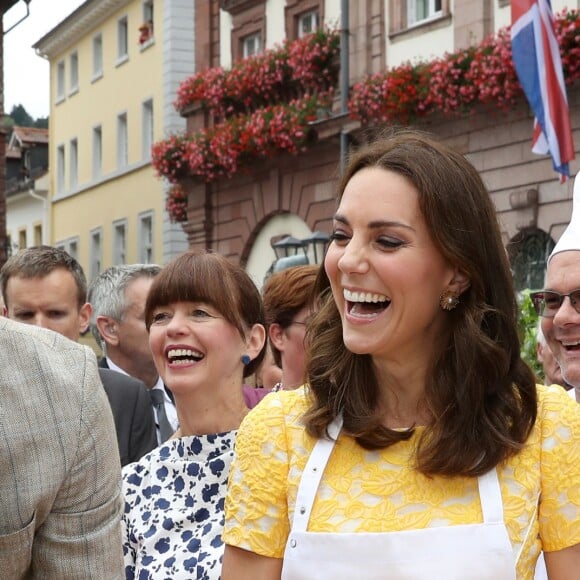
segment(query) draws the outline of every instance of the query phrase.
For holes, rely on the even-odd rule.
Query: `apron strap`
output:
[[[343,423],[342,414],[333,420],[329,425],[327,429],[328,437],[318,439],[308,459],[299,484],[291,529],[292,531],[301,532],[306,531],[314,501],[324,470],[335,445]]]
[[[504,519],[503,504],[499,480],[496,468],[492,468],[490,471],[478,478],[478,486],[484,523],[504,523]]]
[[[318,439],[308,459],[300,480],[292,522],[291,529],[298,532],[306,532],[315,497],[327,463],[335,445],[343,423],[342,414],[330,423],[327,430],[329,436]],[[496,468],[492,468],[490,471],[478,478],[478,487],[483,517],[483,522],[487,524],[504,523],[504,517],[503,504],[499,480]]]

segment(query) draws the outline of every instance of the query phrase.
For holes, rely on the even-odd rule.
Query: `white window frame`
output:
[[[125,265],[127,262],[127,228],[128,222],[126,218],[121,220],[117,220],[113,222],[113,265]]]
[[[90,231],[90,279],[92,280],[101,273],[102,265],[102,228],[98,227]]]
[[[56,103],[63,101],[65,98],[66,73],[64,60],[60,60],[56,66]]]
[[[93,127],[92,136],[92,174],[94,179],[100,178],[102,174],[102,157],[103,149],[102,145],[103,141],[102,136],[102,125],[98,125]]]
[[[154,141],[154,106],[153,99],[148,99],[142,103],[142,159],[148,162],[151,158],[151,151]]]
[[[298,37],[301,38],[315,31],[319,26],[319,15],[317,10],[312,10],[302,14],[298,16]]]
[[[72,257],[78,260],[79,236],[73,236],[75,237],[68,238],[64,240],[56,242],[55,247],[58,249],[65,251]]]
[[[407,18],[408,26],[413,26],[440,17],[442,14],[442,8],[443,0],[408,0],[407,9]],[[424,7],[426,14],[419,14],[419,10]]]
[[[257,55],[262,53],[262,40],[260,32],[256,32],[246,36],[241,39],[242,45],[242,57],[247,58],[252,56]]]
[[[79,91],[79,58],[78,53],[79,52],[75,51],[70,54],[69,61],[70,69],[69,73],[70,75],[70,79],[69,96]]]
[[[69,147],[69,189],[73,189],[77,187],[78,183],[78,139],[74,138],[70,140]]]
[[[78,255],[79,237],[74,237],[67,240],[65,244],[65,248],[68,254],[76,260],[78,260]]]
[[[139,251],[139,262],[144,264],[155,263],[154,258],[154,211],[149,211],[139,214],[139,229],[138,233],[139,237],[138,243]]]
[[[118,19],[117,24],[117,65],[121,64],[128,60],[129,32],[128,19],[127,14]]]
[[[43,227],[42,223],[36,223],[34,224],[33,225],[33,241],[35,246],[43,245]]]
[[[18,228],[18,249],[20,250],[24,249],[28,247],[28,234],[26,226]]]
[[[92,79],[93,81],[97,80],[103,76],[103,40],[102,33],[99,33],[94,36],[92,41],[93,61],[93,70]]]
[[[57,146],[56,155],[57,166],[56,177],[56,188],[57,194],[62,194],[65,190],[65,166],[66,160],[65,147],[64,143]]]
[[[128,164],[128,118],[126,112],[123,112],[117,115],[117,168],[125,168]]]
[[[142,8],[143,20],[144,23],[153,22],[154,18],[154,0],[144,0],[142,4]]]

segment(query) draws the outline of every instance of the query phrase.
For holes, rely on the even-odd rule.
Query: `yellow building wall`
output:
[[[102,270],[113,264],[113,221],[127,219],[127,263],[139,262],[139,215],[154,209],[153,223],[154,229],[153,249],[155,262],[161,260],[161,233],[160,222],[162,218],[159,185],[153,177],[153,171],[149,166],[133,173],[125,175],[109,182],[106,187],[99,187],[97,191],[88,192],[61,200],[53,206],[53,231],[58,232],[54,237],[56,242],[79,235],[79,249],[78,258],[88,277],[90,260],[90,239],[91,231],[102,227]]]
[[[139,44],[139,28],[143,22],[143,5],[141,0],[134,0],[117,11],[104,22],[91,30],[78,42],[51,60],[51,190],[52,203],[51,243],[55,244],[78,235],[78,258],[88,275],[91,230],[102,226],[103,270],[113,263],[113,221],[127,218],[127,263],[139,261],[139,214],[148,211],[154,211],[154,261],[162,258],[162,227],[164,202],[162,182],[156,177],[148,159],[143,157],[142,135],[143,121],[142,104],[148,100],[153,100],[154,141],[163,137],[162,36],[162,2],[154,3],[154,42],[143,49]],[[128,129],[128,163],[126,167],[117,167],[117,116],[126,112]],[[124,16],[128,18],[128,60],[117,64],[117,21]],[[93,128],[100,125],[102,132],[102,162],[100,179],[93,176]],[[102,76],[93,81],[93,39],[99,32],[102,36],[103,55]],[[78,181],[76,187],[70,189],[70,141],[76,138],[78,143]],[[57,192],[57,147],[65,145],[65,194]],[[79,90],[70,96],[70,55],[76,51],[79,59]],[[63,59],[65,63],[65,100],[56,104],[57,66]]]

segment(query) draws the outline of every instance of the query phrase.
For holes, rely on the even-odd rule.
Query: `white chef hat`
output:
[[[563,251],[576,250],[580,250],[580,171],[576,176],[574,185],[572,214],[570,222],[551,253],[548,259],[548,263],[554,255]]]

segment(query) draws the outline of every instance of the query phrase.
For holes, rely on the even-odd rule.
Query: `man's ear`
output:
[[[100,335],[107,345],[117,346],[119,341],[117,333],[117,324],[115,320],[109,317],[100,315],[96,317],[96,325]]]
[[[543,363],[543,352],[544,348],[541,342],[537,342],[536,347],[536,355],[538,360],[542,365]]]
[[[271,323],[268,329],[268,334],[271,342],[274,347],[279,351],[284,351],[284,330],[279,323]]]
[[[80,308],[79,313],[79,331],[81,335],[87,331],[92,313],[92,308],[91,304],[87,302]]]

